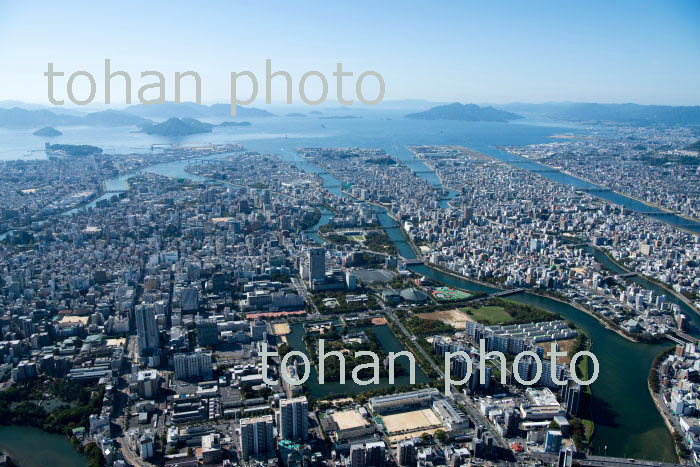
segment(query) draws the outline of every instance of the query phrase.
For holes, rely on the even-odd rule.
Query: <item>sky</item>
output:
[[[416,2],[408,1],[299,2],[273,1],[186,1],[112,2],[54,1],[0,1],[0,100],[13,99],[48,105],[46,69],[49,62],[66,76],[55,78],[56,98],[65,100],[67,76],[80,69],[90,72],[96,79],[95,105],[104,102],[104,59],[111,59],[112,70],[128,71],[132,79],[132,97],[135,101],[140,87],[154,80],[139,73],[154,70],[165,75],[166,100],[174,99],[174,72],[194,70],[202,76],[202,98],[205,103],[228,102],[230,95],[230,72],[251,71],[259,81],[258,104],[265,98],[265,59],[271,59],[273,71],[286,70],[292,77],[292,102],[301,103],[298,85],[303,73],[319,70],[328,80],[328,100],[336,98],[337,83],[332,74],[339,62],[355,75],[344,79],[343,98],[357,100],[355,85],[359,73],[372,70],[380,73],[385,84],[384,100],[413,99],[483,103],[535,102],[633,102],[647,104],[700,105],[700,1],[593,0],[589,1],[545,0]],[[320,98],[320,80],[312,75],[305,83],[308,99]],[[283,78],[274,78],[271,90],[273,101],[283,101],[286,91]],[[369,101],[378,95],[377,80],[370,76],[363,81],[363,93]],[[116,77],[112,85],[113,104],[124,103],[124,83]],[[90,89],[84,76],[74,80],[75,96],[85,99]],[[252,91],[247,77],[238,77],[237,93],[242,100]],[[194,91],[184,80],[182,99],[194,99]]]

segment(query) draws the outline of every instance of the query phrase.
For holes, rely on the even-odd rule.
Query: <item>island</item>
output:
[[[170,118],[164,122],[157,124],[146,124],[141,126],[141,132],[151,135],[171,137],[178,137],[191,135],[195,134],[210,133],[214,125],[202,122],[198,120],[189,118]]]
[[[453,103],[451,104],[437,106],[422,112],[407,114],[405,118],[421,120],[448,120],[471,121],[504,122],[524,118],[521,116],[507,111],[499,110],[489,106],[483,107],[473,104],[467,104]]]
[[[63,133],[59,131],[52,127],[44,127],[34,132],[33,135],[37,136],[46,137],[55,137],[63,135]]]
[[[247,121],[236,122],[232,121],[226,121],[228,122],[223,122],[217,126],[222,127],[234,127],[251,126],[252,124],[251,122]]]
[[[48,156],[55,157],[67,156],[72,157],[78,157],[87,156],[95,154],[102,154],[103,150],[99,147],[88,145],[51,144],[47,143],[46,142],[45,149]]]

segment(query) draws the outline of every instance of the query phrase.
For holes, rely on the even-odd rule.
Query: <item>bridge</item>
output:
[[[503,297],[520,293],[525,292],[525,288],[518,288],[516,289],[511,289],[505,290],[491,294],[491,297]]]
[[[620,274],[618,275],[619,277],[624,278],[628,278],[637,277],[638,275],[638,273],[634,272],[628,272],[630,273]]]
[[[683,345],[689,342],[697,344],[700,340],[697,338],[683,332],[679,330],[672,330],[672,332],[666,335],[669,339],[679,344]]]

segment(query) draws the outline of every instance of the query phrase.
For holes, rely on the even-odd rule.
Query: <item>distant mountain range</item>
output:
[[[625,123],[641,125],[695,125],[700,124],[700,106],[671,106],[628,104],[569,103],[554,103],[536,104],[516,103],[498,107],[514,112],[525,113],[542,116],[550,119],[577,122],[604,122]]]
[[[122,111],[127,113],[150,119],[167,118],[224,118],[231,117],[230,113],[231,109],[228,104],[216,104],[209,106],[189,102],[183,103],[167,102],[163,104],[157,104],[147,105],[141,104],[128,107]],[[237,106],[237,117],[255,118],[260,117],[270,117],[275,115],[265,110],[251,107]]]
[[[700,125],[700,106],[672,106],[624,104],[570,103],[545,103],[539,104],[517,103],[494,106],[481,106],[473,104],[453,104],[438,105],[420,112],[410,113],[405,117],[413,119],[505,122],[521,118],[525,115],[562,121],[624,123],[640,125]],[[26,129],[36,129],[44,127],[83,126],[101,127],[138,126],[174,118],[183,119],[222,120],[230,117],[230,106],[226,104],[203,105],[192,103],[180,103],[168,102],[161,104],[131,106],[121,110],[112,109],[86,113],[74,108],[54,107],[27,104],[17,101],[0,101],[0,127]],[[239,118],[261,118],[275,116],[271,112],[257,108],[239,106],[237,112]],[[396,111],[403,106],[408,110],[410,105],[415,109],[432,103],[426,101],[415,100],[390,102]],[[321,115],[317,110],[308,113],[308,115]],[[344,106],[333,110],[351,110]],[[372,109],[363,109],[368,117]],[[295,117],[304,114],[292,113]],[[335,119],[341,115],[330,115]]]
[[[522,116],[503,110],[499,110],[492,107],[483,107],[473,104],[466,104],[455,103],[433,107],[422,112],[408,114],[405,118],[425,120],[449,120],[472,121],[505,122],[522,118]]]
[[[30,128],[50,126],[50,127],[61,126],[92,126],[103,127],[140,125],[151,121],[140,117],[120,111],[112,110],[90,113],[82,116],[58,114],[48,110],[28,110],[16,107],[8,109],[0,109],[0,127],[17,128]]]
[[[67,126],[84,126],[105,127],[132,126],[153,124],[152,119],[189,118],[223,118],[230,117],[230,106],[226,104],[216,104],[209,106],[200,105],[192,103],[167,103],[148,105],[135,105],[122,110],[106,110],[84,114],[71,114],[61,113],[65,109],[51,110],[40,108],[22,108],[17,106],[9,108],[0,108],[0,127],[13,128],[29,128]],[[261,109],[238,106],[237,113],[239,117],[255,118],[274,116],[269,112]]]

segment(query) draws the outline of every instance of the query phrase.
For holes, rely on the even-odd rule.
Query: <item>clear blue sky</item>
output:
[[[261,2],[251,1],[50,2],[46,1],[0,2],[0,98],[46,103],[46,63],[54,62],[58,71],[89,70],[95,75],[98,84],[97,103],[102,101],[104,58],[111,58],[115,69],[128,70],[134,79],[134,89],[147,82],[138,76],[142,70],[156,70],[166,73],[168,85],[167,99],[172,99],[172,72],[194,70],[202,75],[204,101],[228,100],[228,72],[250,70],[264,80],[264,59],[271,58],[275,68],[289,70],[295,81],[294,101],[298,103],[297,80],[305,70],[319,70],[329,78],[332,96],[335,84],[331,75],[337,61],[356,74],[366,70],[380,71],[386,82],[386,99],[422,98],[432,100],[486,103],[564,101],[627,102],[700,105],[700,1],[649,1],[639,0],[571,1],[561,0],[418,2],[403,1],[303,2]],[[65,94],[65,78],[59,78],[58,98]],[[123,93],[115,83],[114,99],[123,98]],[[280,100],[281,87],[274,88],[275,100]]]

